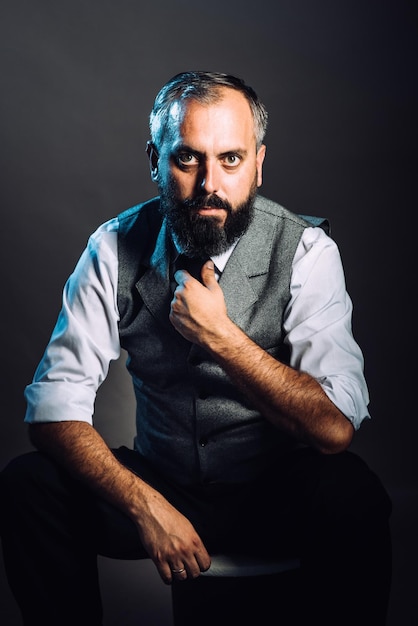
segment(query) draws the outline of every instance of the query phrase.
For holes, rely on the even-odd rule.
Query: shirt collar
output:
[[[209,258],[213,261],[218,272],[221,273],[223,272],[227,262],[237,244],[239,240],[238,238],[226,251],[218,255],[214,255]],[[172,239],[177,256],[181,253],[181,249],[174,234],[173,233]]]

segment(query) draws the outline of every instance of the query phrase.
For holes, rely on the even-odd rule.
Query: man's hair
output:
[[[221,89],[227,87],[241,92],[249,103],[254,118],[254,127],[257,149],[261,146],[266,132],[268,115],[265,107],[258,97],[255,91],[241,79],[234,76],[223,73],[200,71],[187,71],[174,76],[163,86],[157,95],[150,116],[149,123],[152,142],[158,150],[161,145],[165,134],[169,129],[170,113],[172,105],[189,99],[194,99],[200,103],[208,105],[220,100],[222,96]]]

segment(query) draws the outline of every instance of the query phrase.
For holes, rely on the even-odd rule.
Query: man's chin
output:
[[[252,191],[246,201],[234,209],[224,206],[219,206],[208,198],[200,202],[185,201],[179,202],[165,190],[160,189],[160,209],[167,220],[168,227],[174,235],[179,246],[184,253],[192,257],[204,255],[214,256],[224,252],[245,233],[252,219],[256,187],[255,182]]]

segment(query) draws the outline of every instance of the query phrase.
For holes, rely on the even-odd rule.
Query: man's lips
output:
[[[223,208],[216,207],[210,206],[203,206],[205,207],[200,207],[195,211],[199,214],[204,215],[217,215],[221,212],[225,213],[225,209]]]

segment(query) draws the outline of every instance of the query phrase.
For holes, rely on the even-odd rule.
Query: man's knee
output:
[[[19,519],[32,515],[46,504],[55,499],[51,496],[55,495],[57,501],[61,498],[60,493],[65,491],[65,473],[50,459],[45,455],[36,451],[32,451],[16,457],[9,462],[0,473],[0,496],[3,507],[1,518],[7,523],[12,524]]]
[[[38,481],[51,480],[52,476],[56,471],[53,463],[44,455],[38,452],[34,451],[23,454],[12,459],[3,469],[0,474],[0,483],[2,492],[15,494],[19,491],[24,491]]]
[[[330,508],[334,519],[349,519],[351,524],[358,522],[360,526],[364,524],[386,525],[391,514],[392,504],[389,496],[380,479],[360,457],[348,451],[341,454],[325,457],[324,462],[326,472],[323,477],[321,485],[326,502],[326,508]]]

